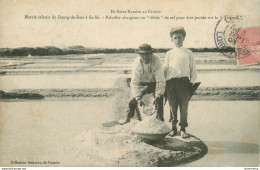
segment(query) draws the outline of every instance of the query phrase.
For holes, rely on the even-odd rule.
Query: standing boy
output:
[[[132,94],[129,103],[129,107],[126,121],[124,122],[126,123],[130,122],[130,120],[134,115],[139,103],[141,106],[142,102],[141,100],[143,95],[151,93],[154,94],[155,99],[154,102],[157,111],[156,116],[159,120],[164,121],[163,114],[163,96],[165,89],[165,79],[163,71],[163,67],[160,60],[157,56],[152,53],[153,51],[149,44],[141,44],[136,52],[139,56],[134,60],[132,68],[131,85],[131,90]],[[140,113],[137,119],[141,120]]]
[[[186,130],[185,128],[188,126],[187,118],[188,114],[188,104],[191,96],[192,90],[192,86],[197,76],[194,58],[191,51],[183,47],[183,42],[186,36],[186,33],[183,27],[176,27],[171,29],[170,34],[171,39],[174,45],[172,49],[166,53],[164,65],[164,72],[166,79],[166,90],[167,96],[171,111],[171,117],[170,121],[172,122],[172,131],[171,135],[173,136],[177,135],[177,122],[178,124],[177,114],[178,106],[180,109],[180,121],[179,125],[181,126],[180,132],[182,137],[185,138],[187,137]]]

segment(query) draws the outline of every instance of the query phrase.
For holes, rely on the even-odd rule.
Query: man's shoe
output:
[[[130,118],[127,118],[125,122],[119,124],[122,125],[123,125],[130,122]]]
[[[186,132],[182,131],[180,131],[180,134],[183,139],[188,138],[188,134]]]
[[[183,139],[188,138],[188,133],[187,135],[185,127],[181,127],[180,134]]]
[[[177,131],[171,131],[169,135],[171,137],[177,136]]]
[[[170,132],[169,136],[172,137],[176,136],[177,134],[177,127],[175,125],[175,128],[173,124],[172,131],[173,132]]]

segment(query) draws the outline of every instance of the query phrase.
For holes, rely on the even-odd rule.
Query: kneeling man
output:
[[[163,96],[165,89],[165,79],[162,65],[160,60],[157,56],[152,53],[153,51],[149,44],[141,44],[136,52],[140,55],[134,60],[132,67],[131,85],[131,89],[132,95],[129,102],[129,107],[127,115],[126,123],[130,122],[130,120],[134,115],[135,111],[138,110],[138,104],[143,105],[141,100],[143,95],[153,93],[155,98],[154,102],[156,109],[156,116],[159,120],[164,121],[163,114]],[[138,113],[138,119],[141,121],[140,113]]]

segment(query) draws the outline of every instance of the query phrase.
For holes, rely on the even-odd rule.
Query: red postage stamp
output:
[[[260,64],[260,27],[252,27],[248,28],[243,28],[236,30],[236,43],[237,61],[237,65],[241,65],[239,66],[245,65],[249,65]]]

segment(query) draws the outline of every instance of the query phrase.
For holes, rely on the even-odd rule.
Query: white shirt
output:
[[[164,65],[164,74],[166,78],[166,80],[171,80],[169,79],[176,78],[187,77],[189,78],[191,83],[194,83],[197,77],[197,73],[195,63],[194,58],[191,51],[190,50],[183,47],[178,48],[176,47],[172,48],[174,49],[169,50],[166,54]]]
[[[143,88],[145,87],[141,86],[140,87],[140,83],[152,82],[156,82],[156,84],[155,97],[159,97],[164,94],[165,88],[165,79],[161,62],[159,58],[153,54],[151,58],[151,60],[148,64],[144,64],[139,56],[134,60],[132,68],[131,85],[131,89],[133,96],[133,97],[137,98],[137,99],[141,97]]]

